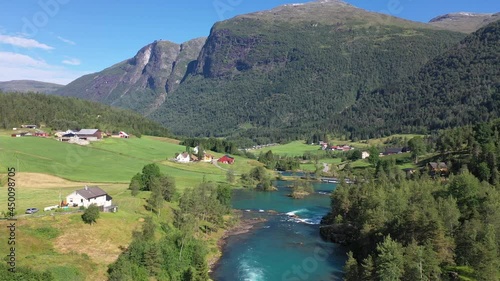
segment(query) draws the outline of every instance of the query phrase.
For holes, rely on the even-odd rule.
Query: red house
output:
[[[49,137],[49,134],[45,132],[37,132],[36,131],[35,136],[40,137]]]
[[[232,157],[228,155],[224,155],[224,156],[218,159],[217,161],[221,163],[228,164],[233,164],[235,159]]]

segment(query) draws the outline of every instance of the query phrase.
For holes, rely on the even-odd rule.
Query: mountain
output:
[[[0,82],[0,90],[6,92],[35,92],[49,94],[54,92],[64,86],[58,84],[29,80],[11,80],[13,81]]]
[[[0,93],[0,128],[9,129],[25,124],[45,125],[50,128],[62,130],[88,128],[96,128],[106,131],[114,132],[123,131],[134,134],[138,136],[144,134],[158,136],[170,136],[168,130],[158,124],[135,112],[128,110],[115,108],[99,103],[68,97],[64,97],[34,93]]]
[[[340,1],[318,1],[309,3],[286,5],[267,11],[238,16],[215,24],[197,60],[196,65],[182,84],[151,117],[172,129],[174,133],[195,136],[229,136],[251,138],[292,138],[318,128],[325,118],[352,105],[360,94],[416,73],[422,65],[465,37],[463,33],[451,32],[426,24],[413,22],[382,14],[365,11]]]
[[[342,1],[325,0],[299,4],[284,5],[271,10],[243,15],[214,24],[208,38],[196,39],[180,45],[166,41],[158,41],[141,49],[136,56],[95,74],[83,76],[56,92],[61,95],[75,96],[137,111],[159,122],[177,134],[187,136],[227,136],[249,138],[263,142],[270,140],[295,138],[324,126],[324,120],[352,105],[363,94],[414,74],[428,61],[463,39],[467,35],[427,24],[414,22],[357,8]]]
[[[488,24],[496,21],[500,19],[500,13],[490,14],[473,13],[463,12],[458,13],[452,13],[436,17],[430,20],[429,24],[439,27],[455,31],[471,33]]]
[[[386,135],[398,132],[424,132],[437,129],[484,122],[500,116],[500,21],[496,21],[482,28],[468,36],[453,48],[443,54],[438,56],[422,67],[418,74],[409,78],[403,82],[392,84],[360,97],[355,105],[334,118],[330,125],[339,130],[350,132],[352,136],[363,139],[375,136]]]
[[[64,96],[72,96],[95,101],[119,107],[132,109],[145,115],[149,114],[165,101],[167,93],[171,93],[178,88],[192,62],[196,59],[206,38],[197,38],[181,44],[174,43],[167,41],[157,41],[144,47],[132,58],[119,63],[99,72],[80,77],[63,88],[59,89],[56,94]]]

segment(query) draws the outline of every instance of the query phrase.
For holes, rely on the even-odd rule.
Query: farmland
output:
[[[180,189],[196,185],[204,179],[208,181],[224,181],[226,172],[208,163],[200,163],[180,164],[167,160],[174,157],[175,153],[183,152],[185,148],[168,139],[148,137],[125,139],[108,139],[85,146],[81,146],[60,142],[50,139],[30,137],[14,138],[0,135],[0,170],[5,172],[7,167],[16,167],[18,171],[53,175],[65,179],[78,182],[123,183],[128,183],[133,175],[140,171],[144,165],[157,162],[162,172],[174,177]],[[236,157],[236,163],[229,167],[239,173],[248,171],[251,167],[246,158]],[[228,165],[221,164],[220,165],[229,169]],[[215,156],[221,156],[215,152]]]

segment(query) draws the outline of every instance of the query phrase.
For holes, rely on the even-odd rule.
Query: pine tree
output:
[[[344,280],[347,281],[358,281],[359,279],[359,275],[358,264],[356,260],[354,259],[352,251],[349,251],[347,255],[348,257],[345,265],[344,266],[344,272],[345,272],[344,276]]]
[[[395,241],[388,235],[383,242],[377,245],[377,253],[378,251],[376,271],[379,280],[384,281],[395,281],[400,280],[404,271],[404,267],[403,250],[402,245]]]

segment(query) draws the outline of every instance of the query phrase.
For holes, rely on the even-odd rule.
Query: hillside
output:
[[[453,48],[445,53],[437,57],[423,67],[418,74],[401,83],[396,83],[360,97],[354,106],[334,118],[331,127],[351,132],[353,137],[365,139],[371,136],[386,135],[397,132],[422,132],[435,129],[451,127],[487,121],[500,116],[499,96],[500,92],[500,70],[498,66],[500,62],[500,20],[486,26],[466,38]]]
[[[56,95],[72,96],[95,101],[114,106],[131,109],[146,115],[155,109],[165,101],[167,94],[171,93],[176,90],[183,79],[189,66],[196,58],[206,38],[197,38],[181,44],[174,43],[167,41],[157,41],[144,47],[132,58],[119,63],[100,72],[87,75],[79,78],[57,91]]]
[[[0,93],[0,128],[9,129],[26,124],[44,125],[49,128],[62,130],[88,128],[97,128],[103,131],[108,131],[112,132],[125,131],[136,135],[145,134],[161,136],[168,136],[169,132],[165,128],[154,122],[134,112],[127,110],[114,108],[95,102],[87,101],[74,98],[31,93],[26,94],[16,93]]]
[[[7,92],[20,92],[24,93],[29,92],[36,92],[41,93],[50,94],[64,86],[57,84],[44,82],[29,80],[13,80],[11,81],[0,82],[0,91]]]
[[[151,117],[169,127],[175,133],[185,135],[241,136],[248,138],[277,139],[288,140],[319,127],[325,117],[353,104],[360,94],[415,73],[426,62],[463,38],[464,34],[442,30],[426,24],[418,23],[363,10],[339,1],[323,1],[297,5],[285,5],[272,10],[240,16],[215,24],[198,58],[196,66],[181,86]]]
[[[471,33],[486,25],[496,21],[500,19],[500,13],[490,14],[469,13],[465,12],[459,13],[453,13],[439,16],[431,19],[429,23],[434,26],[440,27],[454,31],[464,32]]]

